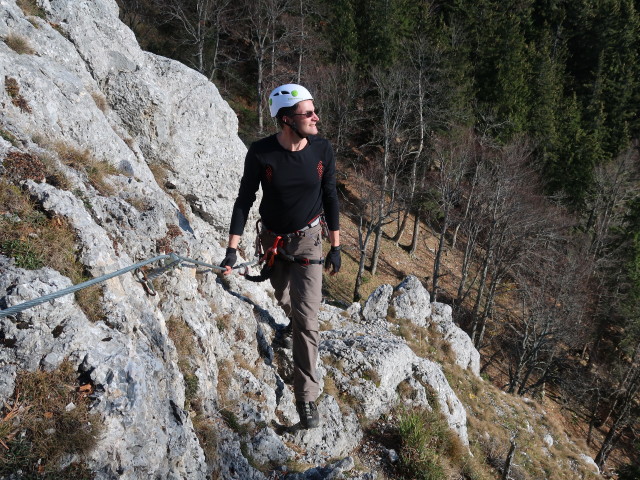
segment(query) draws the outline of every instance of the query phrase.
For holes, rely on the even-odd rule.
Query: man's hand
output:
[[[226,269],[223,275],[228,275],[231,271],[237,260],[236,248],[228,247],[226,250],[226,254],[224,260],[220,263],[220,267],[225,267]]]
[[[334,275],[340,271],[341,265],[341,246],[332,246],[327,255],[325,259],[324,265],[326,270],[332,269],[330,275]]]

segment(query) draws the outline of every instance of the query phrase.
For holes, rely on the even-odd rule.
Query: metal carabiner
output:
[[[153,286],[152,280],[149,279],[144,271],[140,268],[136,268],[134,271],[134,276],[135,274],[137,280],[141,283],[146,293],[151,296],[156,296],[157,293]]]

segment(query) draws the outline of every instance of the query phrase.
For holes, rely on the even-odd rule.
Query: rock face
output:
[[[177,478],[203,479],[215,473],[221,478],[267,479],[255,465],[283,465],[292,460],[317,465],[294,478],[338,478],[355,466],[351,455],[363,437],[361,418],[375,419],[401,402],[442,411],[463,442],[467,443],[465,412],[437,364],[414,353],[387,317],[403,318],[419,327],[436,326],[454,350],[459,365],[478,374],[478,354],[453,322],[447,305],[430,304],[428,293],[415,277],[408,277],[398,286],[382,285],[361,309],[356,303],[345,311],[325,304],[320,318],[323,325],[320,368],[324,384],[331,378],[341,393],[324,392],[318,403],[322,426],[307,432],[284,427],[298,422],[292,391],[281,368],[283,355],[272,348],[274,332],[287,321],[266,284],[252,284],[235,275],[222,280],[209,271],[183,267],[169,271],[156,281],[157,296],[148,296],[131,272],[102,283],[103,321],[91,322],[70,294],[0,320],[0,402],[12,396],[18,371],[55,368],[67,358],[97,387],[92,409],[101,415],[106,429],[86,462],[99,479]],[[176,62],[140,50],[132,33],[118,20],[118,9],[114,0],[38,0],[43,16],[27,16],[13,0],[0,2],[0,37],[18,36],[26,40],[31,51],[19,53],[0,41],[1,159],[11,152],[27,152],[48,158],[70,183],[64,188],[29,179],[22,185],[45,212],[66,219],[76,233],[80,261],[94,278],[169,251],[215,265],[222,257],[231,208],[242,171],[245,148],[237,136],[237,117],[206,78]],[[16,267],[14,261],[0,255],[0,308],[6,308],[72,285],[70,280],[52,269],[26,270]],[[78,166],[62,160],[64,149],[86,150],[93,159],[109,163],[115,171],[105,178],[111,193],[96,188]],[[187,384],[196,384],[201,418],[213,428],[215,440],[203,447],[193,415],[186,411]],[[178,323],[187,331],[189,371],[185,371],[173,330]],[[404,399],[397,389],[405,383],[414,394]],[[346,395],[362,407],[356,409],[338,398]],[[243,244],[249,253],[253,232],[246,233]],[[350,478],[375,478],[372,472]]]

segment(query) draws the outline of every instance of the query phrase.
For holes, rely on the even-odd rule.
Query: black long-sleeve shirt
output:
[[[334,155],[330,143],[325,139],[315,136],[309,136],[307,145],[301,151],[290,151],[283,148],[277,140],[276,135],[272,135],[251,144],[245,159],[244,171],[237,198],[234,204],[230,228],[230,234],[242,235],[251,206],[255,200],[258,187],[262,185],[263,195],[259,210],[263,223],[268,229],[278,233],[290,233],[301,229],[324,210],[327,223],[330,230],[339,230],[339,205],[336,188],[336,168]]]

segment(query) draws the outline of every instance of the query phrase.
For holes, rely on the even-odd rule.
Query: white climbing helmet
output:
[[[309,91],[303,86],[296,84],[285,84],[274,89],[269,97],[269,105],[271,116],[275,118],[280,108],[293,106],[302,101],[307,100],[313,100],[313,98]]]

